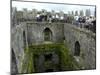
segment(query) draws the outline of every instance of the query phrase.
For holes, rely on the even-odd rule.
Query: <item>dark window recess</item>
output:
[[[74,55],[76,56],[80,56],[80,45],[78,41],[76,41],[75,44],[75,50]]]
[[[53,72],[53,69],[48,69],[46,70],[44,71],[46,72]]]
[[[45,54],[45,61],[49,61],[52,60],[52,54]]]
[[[26,38],[25,31],[23,31],[23,37],[24,47],[26,47]]]
[[[65,40],[65,36],[64,35],[63,40]]]

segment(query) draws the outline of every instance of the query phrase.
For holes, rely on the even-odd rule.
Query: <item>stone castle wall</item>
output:
[[[94,38],[96,38],[95,34],[90,31],[78,28],[69,24],[65,24],[64,27],[64,33],[65,39],[65,43],[67,43],[69,48],[72,55],[74,55],[75,49],[75,42],[78,41],[80,45],[80,56],[75,58],[80,60],[78,62],[83,65],[85,66],[82,68],[89,69],[95,69],[96,68],[95,63],[96,65],[96,58],[95,60],[96,54],[95,56],[96,52],[95,54],[96,50],[96,39]]]
[[[24,50],[26,44],[26,48],[29,45],[33,44],[37,45],[35,44],[43,44],[45,42],[44,37],[43,31],[47,28],[49,28],[51,30],[52,34],[52,38],[51,42],[56,43],[62,43],[64,40],[65,37],[65,45],[69,47],[70,52],[74,57],[75,47],[75,42],[78,41],[80,45],[80,56],[76,57],[75,57],[79,64],[81,64],[83,67],[83,69],[95,69],[96,67],[96,58],[95,60],[96,54],[95,56],[96,48],[96,41],[95,37],[96,38],[95,34],[89,31],[75,27],[75,26],[69,24],[55,23],[48,23],[42,22],[44,23],[40,22],[36,23],[27,22],[27,23],[24,22],[19,25],[16,25],[15,27],[11,29],[11,47],[14,51],[16,58],[16,60],[19,74],[21,72],[21,68],[22,62],[25,57]],[[23,36],[23,32],[25,32],[25,39]],[[26,42],[23,40],[26,39]]]
[[[41,44],[45,41],[44,38],[44,32],[43,31],[47,28],[49,28],[51,30],[52,34],[52,38],[51,42],[56,43],[61,43],[63,40],[63,25],[59,24],[51,23],[27,23],[27,33],[28,37],[27,35],[28,39],[28,43],[31,44]]]

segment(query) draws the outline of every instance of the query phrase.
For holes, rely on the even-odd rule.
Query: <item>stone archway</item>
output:
[[[74,56],[80,56],[80,44],[77,40],[75,43],[75,47]]]
[[[12,47],[11,54],[11,74],[14,75],[18,73],[17,65],[16,58],[13,48]]]
[[[52,41],[52,33],[50,29],[49,28],[45,28],[43,32],[44,36],[44,41]]]

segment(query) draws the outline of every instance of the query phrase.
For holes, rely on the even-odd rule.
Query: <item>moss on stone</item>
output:
[[[41,45],[32,45],[28,47],[30,48],[25,49],[26,55],[26,60],[27,58],[26,62],[25,60],[26,64],[27,65],[23,64],[23,69],[27,69],[27,73],[31,73],[36,72],[35,67],[35,66],[34,62],[36,57],[34,57],[34,54],[38,54],[37,55],[41,54],[45,54],[46,52],[50,52],[54,51],[59,55],[60,63],[59,62],[60,69],[61,71],[76,70],[77,68],[78,67],[79,67],[77,63],[73,57],[73,56],[70,55],[67,47],[64,46],[64,44],[43,44]],[[45,62],[45,66],[48,66],[50,64],[47,62]],[[55,66],[57,66],[56,64]],[[51,68],[51,65],[50,66]]]
[[[68,49],[69,48],[67,48],[63,45],[62,44],[60,52],[60,56],[61,60],[60,59],[61,63],[62,70],[75,70],[77,65],[78,68],[78,65],[74,58],[72,58],[74,57],[70,55]]]

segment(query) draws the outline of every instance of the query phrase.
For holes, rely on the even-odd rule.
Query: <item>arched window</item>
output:
[[[80,45],[78,41],[76,41],[75,44],[75,50],[74,54],[75,56],[79,56],[80,54]]]
[[[48,28],[47,27],[44,31],[44,40],[47,41],[51,41],[52,39],[52,33],[50,29]]]
[[[24,30],[23,32],[23,37],[24,47],[26,47],[26,35]]]

